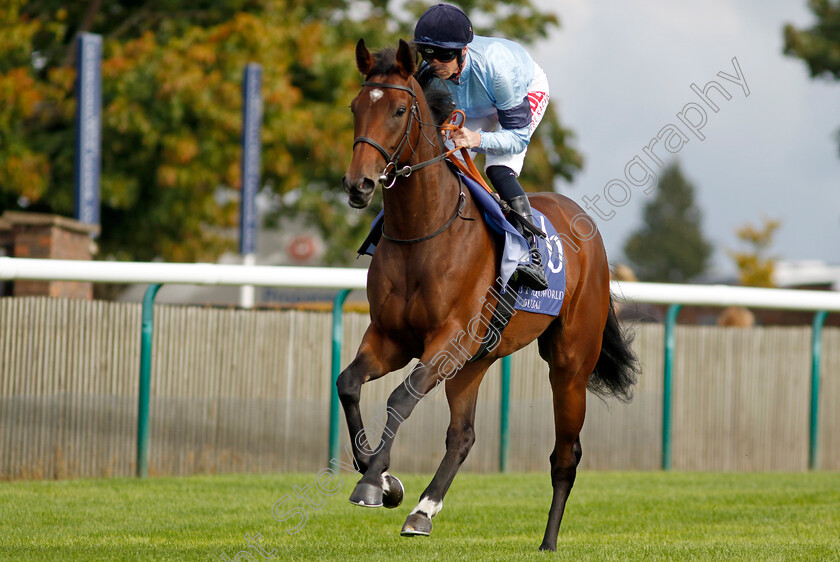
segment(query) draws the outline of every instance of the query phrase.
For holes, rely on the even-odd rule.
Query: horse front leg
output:
[[[367,469],[350,496],[351,503],[369,507],[378,507],[383,505],[383,480],[388,481],[387,469],[390,465],[390,452],[397,432],[400,426],[409,416],[418,402],[432,391],[446,376],[433,359],[436,355],[432,353],[424,356],[402,383],[391,394],[387,402],[387,418],[380,442],[370,456]]]
[[[368,443],[359,406],[362,384],[377,379],[388,373],[404,367],[410,360],[394,342],[382,334],[375,326],[371,325],[366,332],[355,358],[346,369],[341,372],[337,380],[337,393],[343,408],[350,436],[350,444],[356,468],[363,474],[368,470],[369,460],[373,452]]]
[[[450,422],[446,438],[446,452],[431,482],[421,496],[419,503],[408,516],[401,531],[401,536],[427,536],[431,533],[433,517],[442,510],[444,498],[456,475],[475,442],[475,432],[474,425],[478,390],[483,377],[493,360],[482,360],[467,365],[453,378],[446,382],[446,394],[450,412]]]

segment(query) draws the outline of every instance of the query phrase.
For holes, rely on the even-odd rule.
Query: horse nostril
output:
[[[342,185],[344,190],[349,196],[349,203],[351,207],[359,209],[364,208],[368,205],[375,189],[376,183],[370,178],[364,176],[360,176],[354,179],[349,179],[346,175],[342,179]]]
[[[346,193],[357,192],[363,194],[367,194],[375,189],[375,184],[373,180],[367,177],[362,177],[350,181],[346,175],[342,179],[342,186]]]
[[[343,190],[349,194],[351,193],[360,191],[361,183],[359,180],[353,181],[348,179],[346,175],[342,179]]]

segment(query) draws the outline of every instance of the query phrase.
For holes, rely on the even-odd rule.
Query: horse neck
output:
[[[459,192],[458,181],[442,161],[416,171],[407,177],[399,177],[393,187],[383,191],[385,231],[392,237],[406,239],[415,238],[427,235],[443,225],[454,213],[458,204]],[[412,138],[411,146],[416,149],[407,163],[413,165],[429,160],[440,154],[440,149],[437,145],[432,146],[419,131]],[[430,139],[437,140],[437,131],[424,131]],[[423,122],[430,123],[431,119],[427,111],[423,111]]]

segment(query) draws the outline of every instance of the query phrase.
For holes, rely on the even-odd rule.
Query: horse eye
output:
[[[402,107],[398,108],[394,116],[401,117],[406,114],[406,107]]]

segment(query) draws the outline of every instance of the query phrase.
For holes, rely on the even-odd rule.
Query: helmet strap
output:
[[[462,48],[462,50],[458,52],[457,58],[458,64],[458,70],[447,79],[457,84],[459,83],[459,79],[463,70],[465,62],[465,57],[464,53]]]

